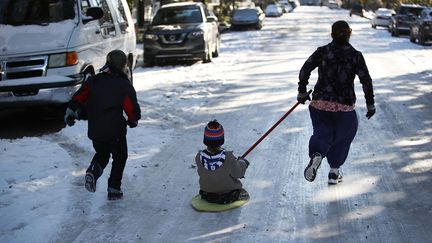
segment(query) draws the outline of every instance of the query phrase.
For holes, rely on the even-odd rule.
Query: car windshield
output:
[[[257,11],[254,9],[239,9],[235,11],[234,16],[243,17],[256,17],[257,15]]]
[[[376,13],[376,15],[383,16],[391,16],[392,13],[391,10],[378,10]]]
[[[419,16],[420,14],[424,8],[420,7],[401,7],[400,12],[400,14],[406,15],[411,14],[416,15],[414,16]]]
[[[277,10],[277,6],[275,5],[268,5],[266,9],[269,10]]]
[[[75,0],[0,0],[0,24],[17,26],[20,25],[30,25],[34,24],[41,25],[46,25],[50,23],[63,21],[69,19],[75,19]]]
[[[193,7],[171,8],[163,8],[159,10],[154,18],[153,23],[153,25],[169,25],[176,24],[195,23],[199,23],[203,22],[201,12],[199,7],[191,6]]]

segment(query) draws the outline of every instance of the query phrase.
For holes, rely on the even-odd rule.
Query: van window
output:
[[[118,10],[117,13],[117,17],[121,32],[124,33],[129,26],[127,19],[125,10],[121,0],[114,0],[113,3],[115,9]]]
[[[76,7],[75,0],[0,0],[0,24],[19,26],[20,25],[30,25],[34,24],[39,25],[47,25],[54,22],[59,22],[70,19],[74,19],[76,15],[75,12]]]
[[[100,5],[98,1],[99,0],[81,0],[81,11],[82,9],[81,13],[84,15],[86,15],[87,11],[90,7],[96,7]]]
[[[82,13],[84,16],[87,12],[88,8],[90,8],[90,4],[88,0],[82,0],[81,9],[82,9]]]
[[[100,0],[99,3],[99,7],[101,7],[104,13],[103,17],[100,19],[99,20],[99,24],[100,22],[102,32],[101,32],[104,37],[112,37],[116,35],[116,32],[115,27],[111,13],[111,10],[110,10],[106,0]]]

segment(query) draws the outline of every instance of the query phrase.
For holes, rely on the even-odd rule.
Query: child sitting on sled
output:
[[[215,120],[208,123],[204,131],[204,137],[203,141],[207,148],[198,152],[195,159],[199,176],[200,192],[201,198],[211,203],[224,204],[231,203],[239,199],[240,192],[242,191],[242,184],[239,179],[244,177],[246,170],[250,164],[245,158],[237,158],[234,156],[232,151],[228,151],[220,147],[224,144],[224,131],[222,125]]]

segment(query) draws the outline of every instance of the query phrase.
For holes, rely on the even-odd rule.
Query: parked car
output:
[[[341,7],[342,2],[341,1],[333,0],[329,0],[328,3],[328,7],[331,9],[340,9]]]
[[[350,10],[349,14],[350,18],[352,15],[357,15],[361,17],[364,17],[365,11],[365,10],[362,5],[358,4],[353,4]]]
[[[299,0],[288,0],[288,1],[291,5],[293,8],[294,9],[300,6],[301,5]]]
[[[400,8],[398,9],[396,14],[391,18],[389,26],[389,31],[391,32],[392,36],[398,36],[401,34],[409,34],[411,24],[415,22],[416,18],[419,16],[423,9],[427,8],[424,6],[412,4],[401,4]]]
[[[211,15],[205,4],[200,3],[186,2],[181,3],[175,3],[164,5],[159,9],[154,17],[150,27],[144,36],[144,66],[153,66],[156,62],[169,59],[174,60],[202,60],[205,62],[211,62],[213,57],[219,56],[220,38],[220,34],[218,28],[218,20],[212,13]]]
[[[396,14],[395,13],[395,11],[391,9],[384,8],[380,8],[376,10],[372,19],[371,20],[371,24],[372,28],[376,28],[378,26],[384,27],[388,28],[392,15]]]
[[[301,5],[315,6],[319,6],[323,4],[323,0],[300,0]]]
[[[431,40],[432,38],[432,8],[426,8],[422,10],[422,11],[419,18],[411,25],[410,32],[410,41],[414,43],[417,39],[419,44],[424,45],[426,41]]]
[[[283,0],[285,1],[280,1],[280,3],[284,13],[288,13],[292,12],[294,8],[293,7],[287,0]]]
[[[134,25],[126,0],[109,0],[89,1],[61,0],[40,1],[34,0],[3,0],[0,4],[0,107],[23,107],[39,105],[60,105],[68,102],[71,96],[88,77],[95,74],[105,63],[106,55],[114,49],[121,49],[128,55],[130,73],[134,66],[137,58]]]
[[[265,12],[265,16],[268,17],[279,17],[283,15],[283,11],[281,7],[275,4],[269,4],[266,8]]]
[[[246,8],[240,8],[235,10],[231,20],[231,28],[233,29],[246,28],[250,28],[261,29],[264,23],[265,15],[261,8],[259,7],[248,7]]]

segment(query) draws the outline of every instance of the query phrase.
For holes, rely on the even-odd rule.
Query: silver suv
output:
[[[207,8],[204,4],[200,3],[186,2],[188,3],[176,3],[164,5],[158,11],[154,17],[151,25],[144,35],[144,66],[153,66],[155,62],[170,59],[202,60],[205,62],[211,62],[212,58],[219,56],[220,38],[217,19]]]

